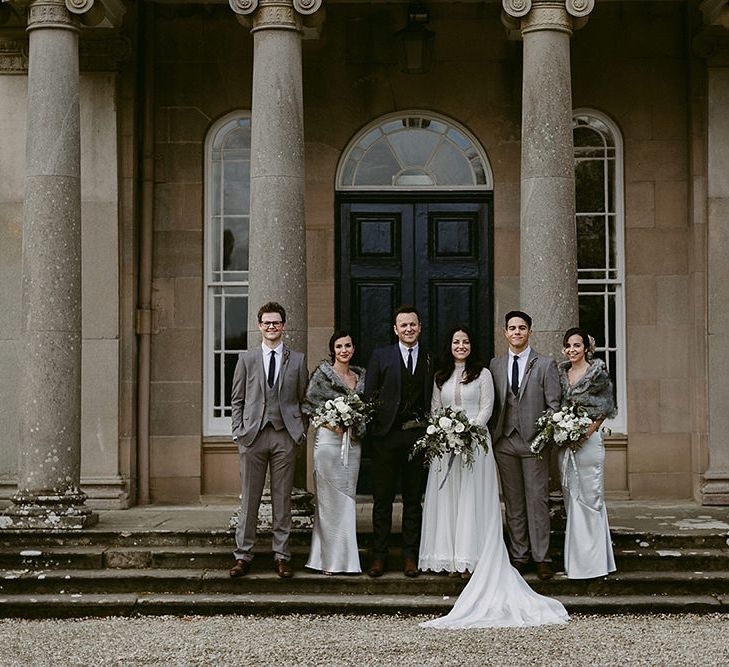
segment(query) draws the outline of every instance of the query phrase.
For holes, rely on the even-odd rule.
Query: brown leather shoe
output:
[[[291,578],[293,575],[293,571],[289,566],[287,561],[283,559],[274,559],[274,569],[280,578]]]
[[[540,580],[547,580],[551,579],[554,575],[551,565],[547,562],[536,562],[537,575]]]
[[[368,571],[368,575],[373,578],[379,577],[383,575],[385,571],[385,564],[384,560],[380,559],[374,559],[372,562]]]
[[[413,559],[409,558],[404,558],[403,571],[406,577],[413,578],[419,576],[419,571],[417,562]]]
[[[230,577],[235,578],[241,577],[247,575],[250,571],[250,562],[242,559],[236,559],[234,566],[229,570]]]

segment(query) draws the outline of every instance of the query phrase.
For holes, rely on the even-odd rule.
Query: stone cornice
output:
[[[704,0],[699,4],[699,8],[703,15],[705,25],[710,25],[721,26],[729,29],[729,0]]]
[[[729,66],[729,30],[717,25],[706,27],[702,30],[693,38],[692,47],[694,54],[700,58],[705,59],[710,66],[726,67]]]
[[[128,60],[131,55],[131,43],[129,39],[118,35],[111,35],[102,37],[92,36],[86,37],[83,33],[79,43],[80,71],[116,71],[120,63]],[[0,38],[0,74],[26,74],[28,67],[28,37],[24,32],[16,31]]]

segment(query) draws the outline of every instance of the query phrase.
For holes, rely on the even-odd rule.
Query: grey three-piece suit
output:
[[[241,505],[236,537],[235,559],[252,560],[251,550],[255,544],[257,517],[267,470],[270,464],[271,493],[273,510],[272,549],[276,559],[290,560],[288,543],[291,526],[290,497],[293,481],[297,445],[305,441],[307,422],[301,411],[308,381],[308,374],[304,354],[284,347],[277,381],[271,389],[268,385],[261,347],[257,347],[241,353],[235,370],[232,387],[232,433],[237,442],[240,457]]]
[[[517,396],[513,394],[510,385],[509,353],[492,359],[490,366],[495,388],[495,405],[489,425],[492,432],[494,453],[498,466],[505,503],[507,530],[510,538],[509,551],[511,559],[516,562],[527,563],[530,554],[534,562],[550,562],[549,551],[550,523],[548,502],[549,484],[549,459],[547,451],[541,461],[531,454],[529,443],[536,435],[536,421],[547,408],[560,409],[561,389],[557,368],[553,359],[538,354],[532,348]]]

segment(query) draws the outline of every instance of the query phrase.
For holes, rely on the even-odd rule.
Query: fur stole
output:
[[[353,391],[347,386],[336,372],[330,362],[325,360],[321,362],[312,374],[307,388],[305,400],[302,404],[302,410],[305,414],[313,415],[318,407],[328,400],[355,392],[362,398],[365,384],[365,369],[350,364],[350,369],[359,377]],[[363,432],[356,435],[361,436]]]
[[[563,394],[562,403],[570,402],[584,407],[590,417],[594,420],[605,418],[612,418],[616,416],[617,412],[613,397],[612,383],[608,374],[606,366],[602,359],[597,358],[592,360],[585,374],[571,387],[568,378],[568,371],[571,366],[571,361],[562,362],[558,365],[561,386]]]

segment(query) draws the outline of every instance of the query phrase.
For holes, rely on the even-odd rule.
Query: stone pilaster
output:
[[[726,408],[729,398],[729,295],[727,288],[729,277],[729,178],[729,113],[729,4],[708,0],[700,5],[704,14],[706,27],[694,40],[694,51],[706,60],[706,209],[707,233],[706,263],[707,281],[707,323],[708,468],[703,475],[701,498],[704,505],[729,505],[729,413]]]
[[[570,37],[573,30],[581,25],[594,5],[594,0],[503,0],[504,19],[508,26],[519,30],[523,41],[523,80],[521,158],[521,213],[520,290],[521,308],[533,316],[537,349],[558,356],[564,331],[578,323],[574,168],[570,54]]]
[[[84,504],[85,496],[80,490],[81,360],[81,242],[78,18],[70,12],[63,0],[34,0],[28,4],[28,112],[22,258],[22,329],[20,405],[20,456],[17,492],[0,525],[11,528],[78,529],[95,522],[97,518]]]
[[[293,348],[303,351],[307,348],[307,299],[304,203],[304,138],[301,46],[301,33],[304,17],[312,14],[321,6],[321,0],[230,0],[230,5],[243,24],[251,27],[254,46],[251,125],[251,176],[249,294],[249,341],[257,341],[260,336],[256,321],[258,307],[268,301],[279,301],[287,310],[287,340]]]

